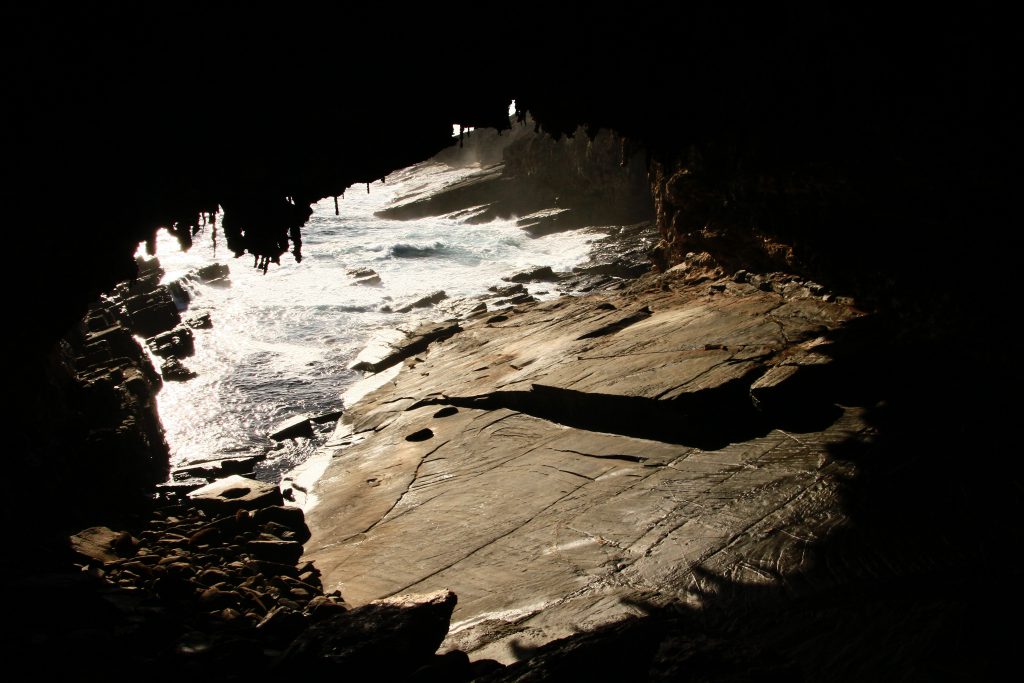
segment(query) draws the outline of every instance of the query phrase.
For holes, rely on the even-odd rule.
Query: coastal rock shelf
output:
[[[517,661],[531,648],[643,612],[637,605],[694,604],[721,581],[780,586],[806,569],[809,545],[844,524],[836,492],[853,467],[828,456],[831,449],[867,436],[861,409],[839,407],[831,393],[835,383],[834,336],[862,314],[848,305],[826,302],[793,278],[775,277],[767,288],[685,268],[642,278],[623,291],[516,306],[501,317],[464,322],[462,331],[419,355],[396,379],[345,412],[339,431],[364,435],[349,447],[337,447],[316,489],[317,505],[307,514],[312,534],[305,553],[322,570],[325,590],[339,589],[355,605],[398,594],[451,588],[459,597],[446,647],[505,662]]]

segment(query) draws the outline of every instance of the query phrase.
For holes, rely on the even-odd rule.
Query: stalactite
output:
[[[290,236],[293,246],[292,253],[297,263],[301,263],[302,259],[301,248],[302,244],[301,235],[301,227],[297,224],[290,227]]]

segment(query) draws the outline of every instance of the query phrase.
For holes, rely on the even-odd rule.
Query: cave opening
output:
[[[618,15],[517,12],[499,24],[433,16],[428,8],[389,18],[369,10],[242,12],[236,8],[142,10],[128,18],[115,7],[56,10],[45,4],[9,9],[5,89],[11,114],[4,209],[15,254],[10,257],[11,484],[2,504],[14,551],[3,558],[24,632],[5,645],[43,668],[90,658],[108,642],[123,642],[126,661],[152,669],[256,676],[266,662],[321,672],[339,663],[323,655],[346,617],[391,622],[411,607],[368,601],[411,586],[430,591],[460,568],[459,603],[442,591],[416,604],[417,624],[458,623],[435,660],[435,630],[422,642],[428,673],[516,675],[643,674],[657,681],[689,676],[987,676],[1009,653],[991,625],[1020,602],[1019,580],[999,559],[1014,544],[1020,483],[1002,397],[1013,394],[1013,346],[997,340],[1015,285],[1016,126],[1011,23],[993,9],[955,15],[869,8],[641,8]],[[345,450],[322,470],[353,503],[321,500],[336,517],[302,519],[273,488],[235,480],[178,510],[139,516],[132,491],[168,478],[168,462],[150,456],[163,435],[149,408],[160,376],[134,363],[144,353],[123,325],[90,303],[119,285],[124,309],[181,380],[190,376],[220,323],[248,332],[246,363],[256,368],[281,350],[259,334],[313,313],[340,326],[345,315],[389,316],[382,295],[351,312],[316,297],[338,287],[364,294],[397,282],[373,256],[327,278],[323,292],[298,283],[324,260],[321,227],[352,220],[347,207],[403,188],[400,172],[446,149],[452,173],[464,173],[493,138],[510,147],[535,128],[542,134],[487,184],[501,197],[480,210],[481,182],[374,210],[396,223],[453,214],[527,230],[575,266],[561,229],[589,222],[587,186],[627,217],[633,209],[607,178],[552,159],[559,145],[600,160],[596,168],[639,169],[655,235],[629,229],[590,278],[619,277],[615,257],[650,255],[655,270],[620,290],[599,290],[582,303],[511,301],[548,285],[496,281],[494,295],[513,303],[478,320],[413,329],[405,351],[351,360],[404,369],[380,386],[381,403],[353,415],[353,431],[324,446]],[[219,256],[246,255],[164,293],[144,289],[164,276],[134,255],[138,243],[193,242],[204,213]],[[698,443],[644,428],[644,420],[704,417],[686,401],[723,390],[759,428]],[[421,237],[362,242],[437,277],[429,259],[454,246]],[[322,361],[293,346],[284,353],[303,374],[349,372],[344,354]],[[263,313],[201,316],[200,299],[235,302],[246,292],[266,305]],[[181,403],[181,428],[209,422],[223,395]],[[470,477],[481,484],[458,515],[428,516],[451,501],[451,484]],[[166,328],[188,288],[197,295],[194,326]],[[247,452],[202,466],[235,478],[251,472]],[[507,180],[561,183],[539,206]],[[303,647],[283,652],[308,617],[297,601],[322,607]],[[329,590],[344,570],[352,577],[349,611]],[[78,537],[75,556],[68,555],[68,534],[104,521],[119,528]],[[557,597],[517,593],[516,570]],[[518,475],[533,478],[507,495],[486,495]],[[483,443],[482,471],[458,459]],[[233,629],[263,624],[258,647]],[[290,296],[264,286],[271,280],[291,281]],[[532,403],[574,399],[579,411]],[[728,429],[729,417],[714,413],[707,428]],[[401,659],[362,654],[359,666]],[[454,121],[472,133],[453,146]],[[227,570],[244,553],[244,580]],[[294,435],[325,429],[301,419]],[[326,404],[313,418],[339,419]],[[424,528],[437,549],[421,551]],[[435,290],[403,292],[430,301]]]

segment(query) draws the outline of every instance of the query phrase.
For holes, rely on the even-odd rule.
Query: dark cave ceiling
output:
[[[579,127],[616,129],[661,159],[680,158],[696,148],[742,150],[730,156],[777,173],[795,164],[822,163],[858,166],[912,162],[919,167],[942,163],[956,187],[990,186],[988,168],[1001,167],[1014,135],[1007,85],[1012,75],[999,15],[978,10],[970,16],[831,9],[793,4],[742,12],[719,6],[608,12],[503,7],[497,20],[457,5],[409,10],[263,8],[232,4],[76,7],[42,3],[5,9],[7,148],[6,218],[16,276],[36,283],[21,315],[39,318],[30,340],[51,339],[103,288],[132,274],[134,245],[161,226],[192,224],[199,212],[223,205],[236,250],[277,257],[288,247],[287,234],[304,222],[307,204],[428,157],[451,142],[451,124],[503,127],[511,98],[555,136]]]

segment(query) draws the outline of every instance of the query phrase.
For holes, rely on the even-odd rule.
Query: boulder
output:
[[[194,354],[194,338],[190,326],[178,326],[171,330],[157,335],[147,340],[147,344],[152,352],[156,355],[164,358],[168,357],[183,358]]]
[[[502,279],[508,282],[521,283],[541,281],[552,282],[559,279],[550,266],[542,266],[520,271]]]
[[[209,284],[216,282],[218,284],[226,284],[226,280],[229,276],[230,270],[226,264],[215,263],[203,267],[194,272],[196,279]]]
[[[199,477],[218,478],[233,474],[243,474],[251,472],[256,464],[265,459],[265,454],[218,459],[202,462],[176,470],[175,477]]]
[[[184,321],[187,326],[193,329],[207,329],[212,328],[212,321],[209,313],[205,313],[196,315],[189,318]]]
[[[347,270],[347,275],[355,279],[354,285],[377,285],[381,284],[381,279],[378,273],[372,269],[363,267],[351,269]]]
[[[136,256],[135,260],[137,268],[138,278],[149,276],[154,274],[158,274],[162,277],[164,273],[160,262],[157,257],[147,258],[140,256]]]
[[[363,267],[346,270],[346,274],[354,278],[363,278],[378,275],[376,271],[370,268]]]
[[[130,325],[133,332],[145,337],[150,337],[173,328],[180,323],[180,314],[169,293],[162,287],[158,292],[163,292],[166,296],[141,295],[128,299],[125,303],[129,313]]]
[[[294,674],[341,674],[358,677],[372,673],[374,680],[403,680],[419,668],[432,662],[432,657],[448,632],[450,619],[457,600],[456,595],[451,590],[441,590],[429,594],[397,596],[373,602],[364,606],[330,616],[312,625],[292,643],[281,659],[285,669]]]
[[[404,313],[409,312],[416,308],[424,308],[432,306],[441,301],[447,298],[447,294],[443,290],[439,290],[394,308],[395,312]]]
[[[469,318],[487,311],[487,304],[477,298],[465,298],[463,299],[452,299],[444,302],[437,307],[439,312],[447,319],[464,319]]]
[[[114,531],[107,527],[98,526],[85,529],[69,537],[71,549],[81,560],[103,564],[116,561],[134,547],[133,539],[125,532]]]
[[[352,284],[353,286],[357,285],[370,286],[374,286],[381,285],[382,281],[379,275],[374,274],[366,277],[361,278],[357,278]]]
[[[256,523],[262,525],[272,523],[282,526],[294,532],[299,542],[305,542],[309,537],[309,530],[305,522],[304,514],[301,508],[290,506],[270,506],[257,510],[252,517]]]
[[[272,505],[283,505],[283,498],[278,485],[261,482],[238,475],[233,475],[190,492],[189,498],[201,508],[220,510],[256,509]]]
[[[528,292],[524,285],[520,283],[510,285],[500,286],[497,285],[489,287],[488,291],[493,292],[496,297],[510,297],[519,294],[524,294]]]
[[[349,366],[350,369],[375,373],[388,368],[414,355],[425,351],[431,343],[445,340],[462,331],[462,327],[456,323],[451,324],[425,323],[410,332],[406,332],[404,338],[399,334],[393,339],[387,341],[386,346],[373,349],[373,353],[367,354],[361,353],[359,358]]]
[[[168,290],[177,304],[183,308],[187,306],[191,299],[191,291],[185,282],[185,278],[180,278],[171,282],[167,286]]]
[[[164,360],[160,369],[161,374],[166,381],[187,381],[197,376],[197,373],[187,368],[176,358],[172,357]]]
[[[313,622],[320,621],[328,618],[348,611],[349,607],[342,601],[336,600],[327,596],[319,595],[311,599],[305,608],[305,612]]]
[[[281,441],[286,439],[302,437],[309,438],[313,437],[313,429],[308,415],[299,415],[288,419],[276,425],[269,435],[271,439]]]
[[[638,262],[623,258],[616,258],[612,260],[591,265],[573,268],[573,272],[582,275],[604,275],[619,278],[634,279],[651,270],[651,262]]]
[[[126,283],[126,291],[130,294],[137,294],[150,292],[158,288],[164,275],[162,268],[157,268],[144,273],[140,272],[139,276],[134,280]]]

